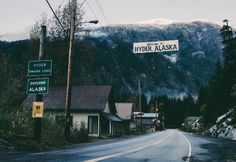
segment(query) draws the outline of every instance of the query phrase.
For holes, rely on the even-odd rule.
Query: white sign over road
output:
[[[178,40],[170,40],[166,41],[162,41],[152,42],[147,42],[133,43],[133,53],[148,53],[161,52],[178,51],[179,49],[179,44]]]

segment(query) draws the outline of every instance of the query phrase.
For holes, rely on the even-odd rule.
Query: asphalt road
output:
[[[92,143],[78,146],[73,148],[69,148],[61,150],[47,152],[33,153],[16,154],[12,154],[8,156],[0,156],[0,161],[8,161],[18,161],[22,162],[33,161],[39,161],[62,162],[66,161],[77,162],[95,162],[99,161],[108,162],[180,162],[184,161],[187,162],[191,161],[195,162],[206,161],[217,161],[222,162],[226,160],[227,162],[227,159],[219,155],[219,153],[216,149],[215,145],[220,142],[216,139],[195,135],[196,134],[185,133],[178,130],[164,130],[166,131],[159,132],[123,139],[116,139],[106,140],[102,142]]]

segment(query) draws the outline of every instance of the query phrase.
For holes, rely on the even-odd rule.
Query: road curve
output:
[[[189,142],[185,136],[180,132],[176,130],[168,130],[170,131],[166,131],[159,133],[155,133],[149,136],[147,136],[147,139],[142,138],[138,138],[138,141],[134,142],[135,141],[128,141],[134,147],[127,149],[126,150],[126,146],[123,146],[124,149],[120,152],[103,156],[97,158],[93,158],[84,162],[110,161],[112,162],[114,161],[118,161],[116,162],[123,161],[135,161],[133,162],[140,161],[162,161],[160,162],[179,161],[177,162],[184,161],[189,162],[190,158],[187,156],[191,156],[191,146]],[[142,143],[143,144],[138,144],[138,143]],[[129,145],[129,143],[126,144]]]
[[[95,162],[99,161],[110,162],[127,162],[147,161],[154,162],[172,162],[174,161],[179,162],[184,161],[189,162],[191,154],[191,145],[186,136],[181,132],[177,130],[165,130],[165,131],[148,134],[134,137],[117,141],[105,142],[90,144],[74,148],[48,152],[32,153],[31,154],[17,155],[2,159],[0,161],[38,161],[45,161],[56,162],[65,161],[78,162],[82,161],[87,162]]]

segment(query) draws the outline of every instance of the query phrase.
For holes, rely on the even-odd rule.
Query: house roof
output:
[[[71,106],[71,110],[104,110],[105,107],[107,102],[108,102],[108,98],[110,94],[111,90],[111,86],[74,86],[72,87]],[[67,87],[50,87],[49,92],[48,94],[44,95],[43,100],[45,109],[60,110],[64,110],[65,108],[66,88]],[[32,96],[28,96],[25,100],[23,104],[26,107],[32,107],[32,103],[34,100],[35,96],[34,95]]]
[[[132,115],[132,103],[115,103],[117,115],[122,119],[125,120],[130,120]]]
[[[117,122],[122,121],[120,118],[110,113],[107,113],[103,112],[102,115],[107,119],[110,121],[116,121]]]

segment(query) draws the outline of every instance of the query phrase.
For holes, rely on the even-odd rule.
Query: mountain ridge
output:
[[[173,23],[165,26],[131,25],[123,25],[94,28],[90,31],[90,35],[86,35],[76,39],[76,57],[75,62],[74,82],[80,84],[95,84],[99,85],[104,84],[112,84],[117,95],[126,93],[137,94],[138,80],[141,80],[142,90],[147,96],[156,95],[167,95],[171,97],[175,97],[180,98],[189,93],[196,96],[200,87],[206,86],[214,73],[215,65],[218,60],[223,61],[222,50],[223,46],[221,42],[220,29],[220,25],[204,22],[194,22],[190,23],[179,24]],[[133,43],[138,42],[170,40],[175,40],[179,40],[179,51],[171,52],[147,54],[133,54]],[[63,84],[62,78],[55,76],[62,74],[58,70],[53,76],[55,83]],[[51,49],[51,54],[48,54],[48,57],[53,56],[57,57],[61,55],[60,50]],[[54,65],[64,71],[65,67],[61,67],[55,61]],[[50,41],[58,49],[56,42]],[[63,54],[66,59],[66,48]],[[55,60],[64,64],[63,60]],[[144,78],[140,76],[145,76]]]
[[[97,28],[92,31],[90,36],[97,40],[94,42],[101,42],[109,44],[110,48],[111,48],[113,60],[115,59],[120,69],[124,70],[124,66],[129,71],[132,69],[134,73],[131,72],[127,79],[122,73],[126,73],[125,71],[121,72],[122,78],[126,81],[122,83],[134,91],[138,90],[134,82],[137,82],[138,75],[144,74],[152,81],[144,81],[144,91],[147,95],[150,94],[178,96],[189,93],[196,95],[200,87],[206,85],[214,72],[214,67],[216,62],[223,59],[222,54],[222,46],[220,34],[220,25],[212,23],[195,21],[191,23],[172,23],[168,25],[161,26],[145,25],[124,25],[124,24],[116,26],[115,25]],[[177,52],[168,52],[156,54],[150,54],[136,55],[132,53],[132,44],[135,42],[143,42],[168,40],[172,40],[174,39],[178,39],[180,43],[180,50]],[[123,54],[118,54],[117,48],[121,48],[125,53],[123,57],[127,57],[127,61],[130,62],[137,59],[143,62],[142,66],[146,66],[143,70],[135,71],[135,67],[131,67],[125,64],[120,58]],[[153,68],[157,69],[161,67],[155,67],[154,64],[159,64],[157,63],[167,64],[161,68],[167,76],[162,75],[158,76],[153,72],[149,72]],[[129,60],[129,55],[133,55],[133,60]],[[160,78],[164,78],[167,83],[163,83]],[[172,69],[170,71],[171,75],[167,73],[168,69]],[[119,47],[120,42],[125,47]],[[150,63],[153,59],[155,60],[153,65]],[[153,58],[158,56],[158,61]],[[179,75],[186,79],[182,80]],[[150,65],[152,67],[146,67]]]

